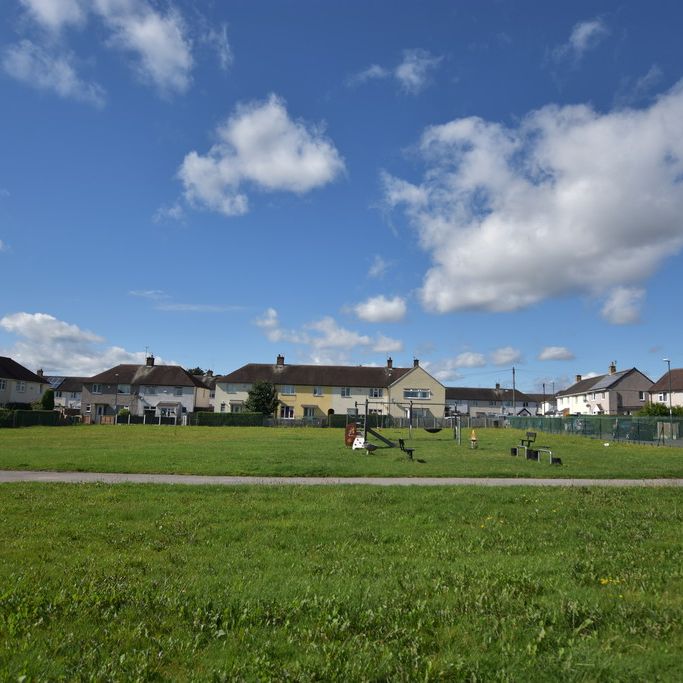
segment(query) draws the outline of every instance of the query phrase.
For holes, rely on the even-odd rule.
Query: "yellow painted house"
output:
[[[248,364],[229,374],[216,378],[215,412],[242,412],[252,385],[257,382],[269,382],[276,387],[280,403],[277,417],[281,419],[321,418],[336,414],[355,414],[357,409],[363,414],[367,400],[369,413],[405,417],[412,406],[413,415],[432,415],[443,418],[445,405],[445,387],[422,368],[417,360],[408,368],[393,367],[393,359],[389,358],[385,367],[350,366],[287,365],[283,356],[279,354],[275,364]]]

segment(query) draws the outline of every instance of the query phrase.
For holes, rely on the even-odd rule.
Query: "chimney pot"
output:
[[[282,354],[278,354],[276,361],[276,364],[279,366],[283,366],[285,363],[285,359],[283,355]]]
[[[151,367],[155,366],[154,365],[155,360],[153,355],[149,354],[151,355],[146,358],[146,366]]]
[[[500,384],[498,383],[496,383],[495,388],[496,390],[500,390]]]
[[[609,369],[609,374],[612,375],[616,374],[617,370],[616,363],[616,361],[614,361],[610,364]]]
[[[580,382],[582,380],[582,376],[579,374],[577,374],[576,377],[576,383]]]
[[[390,356],[387,360],[387,368],[391,369],[392,367],[393,369],[393,360]]]
[[[413,362],[415,368],[419,367],[419,361],[416,357]]]

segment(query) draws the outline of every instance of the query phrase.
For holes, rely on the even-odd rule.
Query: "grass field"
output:
[[[4,484],[0,488],[0,680],[357,680],[678,681],[683,643],[681,499],[678,489],[534,489],[325,487],[215,487]]]
[[[510,447],[518,442],[522,431],[507,429],[477,429],[479,448],[475,451],[469,449],[469,430],[458,447],[449,429],[432,435],[423,430],[414,430],[409,442],[420,462],[409,462],[398,449],[383,448],[369,456],[363,451],[352,451],[344,446],[342,429],[300,428],[107,426],[84,426],[71,428],[36,427],[0,430],[0,469],[54,470],[281,476],[403,476],[590,477],[621,478],[683,477],[683,449],[612,443],[607,447],[601,442],[580,437],[538,434],[538,442],[550,446],[563,462],[563,467],[551,467],[545,459],[539,463],[509,456]],[[388,429],[382,432],[391,439],[408,438],[408,432]]]

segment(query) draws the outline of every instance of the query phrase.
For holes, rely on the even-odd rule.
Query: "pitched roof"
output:
[[[81,392],[84,382],[89,381],[89,378],[81,377],[64,377],[62,378],[50,378],[52,386],[56,391],[71,392]],[[54,379],[61,379],[56,385],[51,381]]]
[[[310,386],[340,386],[385,388],[390,386],[414,368],[347,366],[269,364],[260,364],[250,363],[224,376],[217,377],[216,381],[222,383],[252,383],[261,381],[273,384],[284,384]]]
[[[119,384],[166,386],[190,386],[202,388],[207,388],[200,377],[192,375],[180,366],[164,365],[143,365],[121,364],[107,370],[85,380],[86,383]]]
[[[47,384],[49,383],[46,378],[38,375],[29,370],[12,359],[8,357],[0,356],[0,378],[22,381],[39,382],[37,383]]]
[[[683,391],[683,369],[671,369],[671,391]],[[669,392],[669,373],[667,372],[650,387],[649,392]]]
[[[589,392],[604,391],[611,389],[627,376],[636,373],[640,373],[648,382],[652,381],[635,367],[623,371],[595,376],[590,378],[584,379],[565,389],[557,392],[557,396],[564,396],[575,395]]]
[[[497,388],[450,387],[446,387],[446,401],[469,400],[503,402],[512,402],[513,398],[513,389]],[[536,401],[531,396],[518,390],[515,390],[514,397],[516,403],[531,402]]]

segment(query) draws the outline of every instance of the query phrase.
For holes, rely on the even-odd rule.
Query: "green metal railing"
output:
[[[543,431],[549,433],[578,435],[608,441],[626,441],[657,444],[683,445],[683,418],[624,416],[583,416],[551,417],[508,417],[509,425],[514,428]]]

